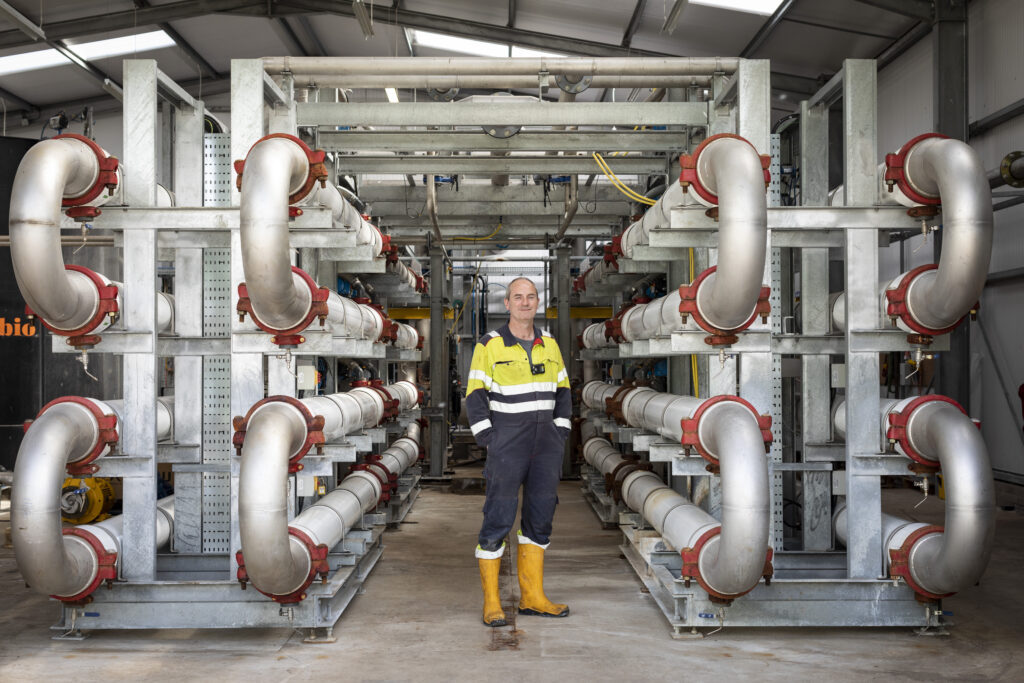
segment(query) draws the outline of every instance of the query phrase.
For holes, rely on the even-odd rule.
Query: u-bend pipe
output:
[[[19,569],[27,583],[37,592],[62,598],[81,595],[95,581],[98,561],[94,544],[85,542],[82,535],[62,534],[60,496],[68,465],[84,461],[99,450],[101,458],[110,452],[112,446],[104,446],[96,414],[120,417],[121,401],[102,402],[92,399],[77,399],[73,401],[55,402],[45,409],[27,430],[16,460],[11,502],[12,540]],[[112,518],[99,523],[75,528],[92,536],[100,546],[116,553],[120,550],[120,518]],[[171,403],[161,401],[158,405],[158,438],[167,438],[171,430]],[[158,547],[170,537],[168,532],[158,539]]]

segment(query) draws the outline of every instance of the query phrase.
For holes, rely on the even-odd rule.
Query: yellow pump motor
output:
[[[109,513],[115,501],[115,495],[113,487],[107,479],[95,478],[68,478],[63,482],[60,501],[63,522],[79,525],[100,521],[109,517]]]

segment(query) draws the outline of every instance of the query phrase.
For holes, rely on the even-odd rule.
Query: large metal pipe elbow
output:
[[[241,180],[240,229],[242,261],[248,293],[254,313],[266,326],[282,330],[293,328],[305,319],[312,303],[310,288],[301,276],[293,273],[290,260],[289,229],[289,206],[310,182],[311,166],[305,146],[296,139],[285,137],[269,137],[261,140],[252,147],[245,161]]]
[[[751,323],[758,309],[767,251],[767,213],[765,167],[755,148],[746,140],[733,135],[717,135],[706,139],[691,156],[680,159],[683,170],[681,178],[703,203],[718,206],[719,235],[718,262],[715,271],[706,274],[694,295],[696,304],[696,317],[705,329],[729,331],[742,329]]]
[[[959,591],[976,583],[983,573],[992,552],[995,523],[995,503],[994,486],[990,460],[979,430],[960,407],[945,400],[932,400],[918,405],[907,418],[906,441],[917,454],[940,463],[946,494],[944,532],[924,535],[909,550],[909,567],[913,580],[927,592],[940,595]]]
[[[305,417],[291,404],[276,401],[264,404],[250,415],[243,445],[239,481],[239,526],[246,573],[256,588],[268,594],[287,595],[300,588],[310,571],[310,559],[301,540],[288,533],[287,495],[288,463],[291,456],[302,448],[307,432]]]
[[[704,544],[699,561],[701,575],[711,588],[722,595],[737,595],[745,593],[758,583],[764,572],[767,553],[770,522],[768,465],[764,450],[764,439],[757,421],[744,406],[731,402],[722,404],[703,420],[706,431],[701,430],[708,449],[717,454],[721,464],[722,492],[722,509],[721,532]]]
[[[100,299],[95,283],[84,273],[65,270],[60,241],[60,229],[62,201],[66,198],[87,196],[103,174],[99,155],[103,153],[80,139],[72,137],[61,137],[40,142],[29,149],[19,165],[11,191],[9,226],[11,256],[19,290],[32,311],[57,329],[73,330],[87,324],[95,313]]]
[[[976,306],[987,278],[993,241],[993,213],[987,173],[974,149],[964,142],[933,135],[913,139],[896,154],[887,156],[886,181],[898,186],[900,199],[909,198],[912,205],[942,203],[943,250],[937,266],[926,266],[902,275],[889,285],[891,291],[902,291],[898,310],[890,305],[889,315],[895,315],[911,330],[924,334],[941,334],[950,330]]]

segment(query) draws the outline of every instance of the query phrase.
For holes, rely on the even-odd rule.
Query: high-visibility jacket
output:
[[[566,437],[571,429],[571,397],[568,377],[559,347],[553,337],[535,327],[531,358],[510,331],[508,325],[504,326],[483,336],[475,347],[467,386],[466,407],[470,427],[478,444],[487,446],[495,430],[515,429],[534,422],[551,422]],[[534,374],[541,366],[544,371]]]

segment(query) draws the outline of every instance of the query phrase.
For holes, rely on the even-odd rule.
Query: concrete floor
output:
[[[619,553],[620,532],[603,530],[579,493],[579,482],[563,482],[553,541],[547,557],[547,592],[552,599],[569,603],[573,613],[567,620],[519,617],[516,631],[487,629],[480,624],[480,586],[472,553],[483,499],[478,495],[456,495],[427,487],[401,530],[387,533],[385,555],[336,627],[337,643],[305,646],[300,635],[288,630],[95,632],[83,642],[52,642],[49,627],[57,618],[57,606],[23,587],[10,549],[0,550],[0,681],[69,680],[160,680],[278,681],[314,679],[363,681],[676,680],[710,676],[721,682],[756,677],[766,680],[907,680],[1024,681],[1024,626],[1019,616],[1024,608],[1024,591],[1018,582],[1024,559],[1024,515],[1010,511],[998,512],[997,547],[982,583],[944,602],[955,624],[949,637],[922,637],[905,630],[789,629],[725,630],[703,640],[673,641],[666,621]],[[887,509],[907,515],[920,496],[914,491],[886,491]],[[933,499],[913,512],[924,521],[941,521],[942,503]],[[510,583],[503,592],[510,603]]]

